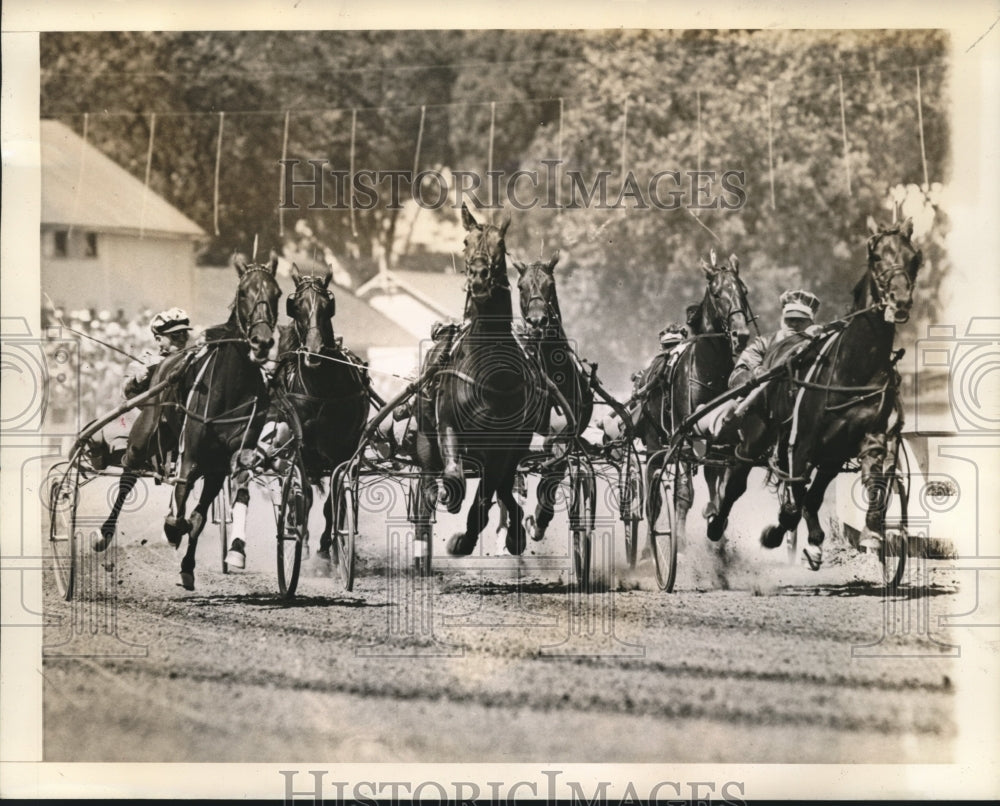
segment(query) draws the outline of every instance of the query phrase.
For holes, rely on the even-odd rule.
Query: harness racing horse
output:
[[[167,541],[177,549],[185,533],[190,537],[181,565],[182,586],[191,591],[194,587],[195,555],[199,536],[204,526],[208,508],[219,492],[240,450],[254,446],[264,421],[268,403],[267,385],[262,367],[274,342],[273,334],[277,318],[277,305],[281,292],[275,278],[277,259],[275,255],[267,265],[249,264],[238,258],[234,264],[239,276],[239,282],[231,314],[226,323],[206,330],[206,346],[187,367],[181,387],[186,393],[185,419],[182,430],[178,478],[174,486],[173,509],[163,522]],[[189,519],[184,518],[187,499],[194,483],[199,478],[204,479],[199,500]],[[250,495],[243,484],[235,496],[235,505],[246,506]]]
[[[462,556],[472,553],[487,522],[494,493],[506,507],[512,521],[505,540],[508,552],[521,555],[526,545],[523,514],[512,493],[517,463],[526,455],[545,395],[534,369],[512,333],[513,310],[506,261],[505,235],[511,219],[506,211],[500,225],[478,223],[464,204],[461,215],[465,229],[466,324],[450,346],[450,356],[434,375],[433,417],[417,417],[416,454],[421,471],[413,514],[415,529],[415,564],[420,572],[429,570],[432,513],[438,496],[450,513],[458,513],[465,497],[465,463],[474,464],[480,477],[474,504],[470,507],[465,532],[455,534],[448,542],[448,552]],[[436,481],[440,475],[441,483],[439,496]]]
[[[587,370],[577,357],[564,331],[553,271],[560,255],[557,251],[548,262],[539,261],[531,264],[514,263],[519,275],[520,310],[526,326],[520,340],[527,353],[536,361],[550,388],[549,398],[541,413],[541,419],[535,426],[535,432],[545,437],[545,448],[554,454],[554,461],[547,462],[538,484],[536,511],[526,518],[525,526],[532,540],[541,540],[554,515],[554,498],[567,468],[566,439],[580,436],[590,421],[593,412],[594,395]]]
[[[333,271],[328,269],[323,277],[302,276],[294,263],[290,272],[296,288],[286,301],[286,313],[292,321],[289,326],[280,328],[277,367],[274,374],[275,395],[284,398],[294,411],[301,433],[295,435],[300,441],[306,476],[310,484],[317,485],[336,468],[354,454],[361,438],[369,405],[367,373],[361,360],[342,347],[332,328],[337,303],[329,287]],[[324,502],[325,524],[320,543],[319,558],[329,560],[333,520],[332,487]],[[285,416],[280,407],[273,404],[268,419],[279,419]],[[306,520],[311,506],[311,490],[307,489]]]
[[[787,485],[792,496],[784,496],[777,524],[764,528],[760,540],[766,548],[776,548],[804,514],[808,528],[808,543],[803,551],[813,571],[821,566],[824,535],[817,516],[827,487],[849,460],[860,458],[863,485],[867,492],[866,535],[878,542],[884,525],[886,437],[890,417],[898,408],[898,379],[894,365],[899,356],[892,350],[896,326],[908,321],[916,277],[923,255],[912,243],[912,220],[886,228],[868,217],[867,270],[854,289],[851,313],[820,337],[803,336],[782,340],[765,357],[765,367],[775,367],[790,361],[788,374],[773,379],[747,410],[738,454],[762,462],[769,452],[771,473]],[[721,524],[744,490],[753,460],[730,468],[719,512]]]
[[[750,335],[748,326],[754,319],[747,297],[747,288],[739,275],[739,259],[732,254],[727,263],[718,266],[714,250],[708,263],[701,261],[707,285],[702,299],[689,323],[692,335],[681,344],[672,360],[662,353],[653,359],[643,376],[644,391],[639,393],[641,405],[636,428],[649,456],[655,457],[648,464],[647,486],[650,523],[656,523],[662,503],[659,486],[652,483],[653,474],[667,458],[665,450],[676,428],[695,410],[726,390],[730,374]],[[693,501],[692,466],[695,456],[681,454],[674,491],[677,544],[684,545],[687,514]],[[708,458],[701,457],[710,497],[703,514],[707,520],[717,511],[724,467]]]

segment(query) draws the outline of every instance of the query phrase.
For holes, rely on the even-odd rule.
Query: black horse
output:
[[[522,511],[512,493],[517,463],[526,455],[545,395],[533,367],[512,333],[513,310],[507,273],[505,235],[511,219],[508,211],[499,225],[479,224],[464,204],[461,217],[468,233],[465,240],[466,302],[466,323],[450,345],[450,356],[434,374],[433,410],[417,413],[416,453],[421,470],[412,516],[415,526],[417,569],[426,570],[430,551],[432,513],[438,496],[452,514],[459,512],[465,496],[467,462],[475,467],[480,479],[474,503],[468,514],[466,532],[455,534],[448,542],[449,553],[463,555],[471,554],[487,521],[494,493],[512,516],[505,547],[513,554],[522,554],[526,543]],[[441,480],[440,495],[437,491],[438,476]]]
[[[813,571],[821,566],[824,535],[817,515],[827,487],[849,460],[860,458],[863,483],[870,496],[865,529],[874,535],[881,534],[885,512],[884,471],[886,436],[889,420],[898,405],[898,387],[893,346],[896,325],[907,322],[913,298],[913,288],[923,254],[912,244],[913,221],[890,227],[880,226],[869,216],[868,263],[866,272],[854,289],[854,303],[842,326],[830,328],[822,336],[789,338],[774,345],[765,357],[765,367],[776,367],[791,359],[789,375],[776,377],[753,399],[744,417],[739,455],[769,463],[773,474],[788,486],[792,496],[784,498],[777,523],[764,529],[760,542],[770,549],[780,545],[786,532],[795,528],[804,513],[809,531],[805,555]],[[719,526],[723,525],[735,501],[743,494],[753,461],[731,467],[719,509]]]
[[[286,301],[286,313],[292,321],[289,326],[280,328],[277,365],[274,375],[275,396],[285,399],[273,405],[268,419],[281,420],[285,415],[284,405],[292,407],[302,433],[292,435],[301,440],[302,458],[307,478],[311,484],[317,485],[336,468],[354,454],[361,438],[369,405],[367,372],[362,361],[343,347],[333,330],[333,320],[336,310],[335,298],[329,287],[332,273],[329,269],[323,277],[302,276],[294,263],[290,272],[296,288]],[[329,561],[333,518],[331,489],[324,502],[325,527],[321,537],[318,557]],[[307,516],[311,499],[306,508]]]
[[[718,265],[714,250],[708,263],[701,261],[708,287],[688,323],[691,333],[672,356],[661,353],[650,362],[640,381],[643,387],[637,396],[641,403],[636,429],[652,459],[648,464],[648,483],[666,458],[665,450],[676,428],[694,411],[726,390],[729,376],[749,337],[748,325],[754,320],[747,297],[747,289],[739,274],[739,261],[733,254],[725,264]],[[695,458],[686,451],[678,462],[674,496],[676,519],[675,527],[678,545],[684,545],[687,514],[693,501],[692,468]],[[697,462],[703,466],[710,497],[703,515],[709,519],[717,509],[724,468],[709,456],[702,455]],[[649,483],[648,505],[651,522],[656,522],[661,504],[659,487]]]
[[[577,357],[563,327],[554,274],[559,255],[557,251],[548,262],[538,261],[531,264],[514,263],[519,275],[518,284],[521,314],[526,325],[520,340],[526,351],[537,363],[541,372],[556,391],[550,389],[547,404],[543,407],[540,420],[535,426],[535,432],[545,437],[545,448],[555,454],[555,461],[548,463],[538,482],[536,512],[526,518],[525,526],[530,537],[535,540],[541,540],[554,515],[554,497],[568,466],[565,457],[568,438],[581,435],[588,425],[593,412],[594,396],[587,370]]]
[[[239,451],[255,446],[268,409],[268,389],[262,366],[272,346],[280,289],[275,279],[278,257],[273,257],[268,265],[247,264],[239,258],[234,263],[240,279],[231,314],[226,323],[206,330],[206,347],[186,369],[180,386],[185,393],[185,420],[182,428],[178,478],[174,487],[173,512],[165,518],[164,531],[170,544],[178,548],[185,533],[190,537],[181,565],[182,586],[190,590],[194,588],[195,555],[199,536],[204,526],[208,508],[220,490]],[[199,500],[189,519],[185,518],[187,499],[194,483],[199,478],[204,479]],[[246,506],[249,497],[247,488],[240,487],[234,505]]]

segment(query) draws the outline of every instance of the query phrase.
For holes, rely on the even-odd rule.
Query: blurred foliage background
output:
[[[520,258],[561,250],[558,278],[567,330],[612,386],[627,387],[628,375],[655,351],[657,331],[703,293],[700,262],[713,247],[722,258],[737,254],[764,331],[777,325],[778,295],[784,287],[804,285],[821,296],[823,321],[841,314],[864,265],[867,215],[889,223],[891,200],[918,218],[917,233],[925,254],[914,320],[931,319],[941,278],[948,270],[944,241],[948,223],[935,202],[949,171],[948,35],[938,31],[633,31],[480,31],[49,33],[41,34],[41,115],[68,123],[134,174],[176,206],[213,236],[199,259],[217,266],[258,237],[263,250],[302,238],[341,264],[339,278],[356,286],[379,268],[407,265],[449,271],[461,238],[428,248],[412,237],[416,218],[429,225],[459,218],[453,199],[441,210],[392,210],[386,184],[371,210],[296,209],[280,214],[281,158],[328,161],[327,169],[476,171],[540,171],[539,199],[547,195],[543,160],[561,159],[590,183],[607,170],[609,197],[616,200],[626,172],[632,172],[642,190],[658,171],[743,171],[746,200],[741,209],[688,209],[690,194],[677,210],[643,209],[628,199],[622,209],[516,210],[507,245]],[[213,199],[222,119],[218,207]]]

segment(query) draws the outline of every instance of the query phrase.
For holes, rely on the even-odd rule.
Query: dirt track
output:
[[[393,761],[762,762],[923,762],[951,760],[956,731],[954,669],[939,643],[947,637],[918,626],[936,623],[935,613],[961,612],[964,598],[951,567],[933,566],[887,603],[870,560],[832,546],[819,573],[787,564],[784,550],[766,553],[752,539],[774,508],[769,492],[753,488],[733,513],[738,524],[723,558],[705,541],[700,518],[692,518],[690,544],[681,559],[676,593],[659,593],[649,562],[625,573],[619,524],[609,518],[597,533],[611,532],[616,567],[602,566],[602,591],[580,598],[571,584],[564,517],[541,543],[530,545],[524,560],[492,556],[492,540],[483,540],[483,556],[441,563],[429,582],[387,574],[389,548],[406,527],[400,500],[363,518],[357,585],[347,594],[337,578],[303,578],[295,602],[287,607],[277,596],[268,504],[257,496],[252,501],[248,569],[223,576],[217,539],[209,525],[200,546],[197,591],[187,592],[178,585],[179,558],[159,531],[168,488],[150,486],[145,504],[122,515],[116,545],[91,570],[90,584],[115,591],[113,597],[62,602],[48,577],[43,750],[48,761],[247,761],[318,758],[333,762]],[[80,512],[103,516],[106,496],[102,480],[87,487]],[[441,513],[436,529],[436,557],[458,521]]]

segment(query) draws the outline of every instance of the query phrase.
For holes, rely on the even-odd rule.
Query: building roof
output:
[[[438,317],[462,318],[465,304],[464,275],[448,272],[434,272],[394,269],[384,275],[377,275],[358,289],[360,296],[404,294],[414,298]]]
[[[54,120],[42,120],[40,124],[41,152],[41,185],[42,197],[41,222],[43,226],[72,226],[101,231],[142,231],[151,234],[198,239],[206,237],[204,230],[118,164],[88,143],[65,124]]]

